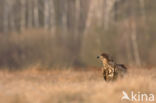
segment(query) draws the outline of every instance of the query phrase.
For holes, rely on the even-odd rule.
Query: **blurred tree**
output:
[[[0,0],[0,36],[0,40],[6,40],[6,42],[3,41],[4,45],[5,45],[15,39],[20,42],[19,37],[19,32],[25,38],[24,32],[31,34],[30,38],[25,40],[36,40],[36,46],[40,44],[37,41],[44,42],[45,38],[43,35],[46,35],[49,39],[46,43],[49,44],[50,50],[53,54],[45,54],[46,56],[49,55],[53,58],[59,59],[55,61],[66,64],[70,64],[79,65],[85,63],[89,65],[94,64],[96,65],[95,60],[92,56],[94,56],[101,52],[108,52],[113,55],[121,62],[141,66],[139,65],[149,64],[149,62],[153,60],[152,55],[154,55],[153,52],[148,51],[156,51],[154,43],[156,21],[155,19],[156,15],[155,12],[156,8],[154,4],[155,4],[155,0],[95,0]],[[26,45],[17,49],[29,48],[29,46],[32,50],[42,47],[36,47],[32,44],[26,43],[21,42]],[[33,30],[40,31],[44,30],[43,34],[38,37],[38,36],[32,33]],[[16,50],[24,53],[25,50]],[[4,48],[0,47],[0,52],[2,49],[2,52]],[[59,58],[55,55],[61,55]],[[38,53],[44,54],[42,51]],[[15,56],[20,58],[20,52],[19,56]],[[5,34],[5,37],[2,35],[1,34]],[[38,39],[43,37],[43,39]],[[16,47],[17,45],[13,43]],[[48,46],[44,46],[48,48]],[[14,55],[19,53],[15,53]],[[151,63],[152,65],[155,63]]]
[[[26,0],[20,0],[21,2],[21,15],[20,26],[20,30],[24,30],[26,27]]]

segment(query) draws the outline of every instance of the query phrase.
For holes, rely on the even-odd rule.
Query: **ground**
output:
[[[156,95],[156,69],[129,69],[128,73],[125,77],[121,79],[121,78],[114,82],[105,82],[103,79],[100,68],[78,69],[80,70],[70,69],[62,69],[44,70],[40,70],[32,68],[30,69],[20,71],[16,71],[0,70],[0,103],[130,103],[132,102],[125,101],[121,101],[122,93],[122,91],[125,91],[129,93],[132,91],[136,92],[147,93],[147,94],[152,93]],[[145,102],[143,103],[147,103],[149,102]],[[155,102],[151,102],[149,103],[153,103]]]

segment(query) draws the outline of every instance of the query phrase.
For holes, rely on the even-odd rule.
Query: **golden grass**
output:
[[[143,69],[130,69],[128,74],[123,78],[116,81],[107,83],[103,80],[102,75],[100,69],[84,69],[86,70],[81,69],[81,70],[66,69],[45,70],[29,69],[27,70],[12,72],[5,70],[1,70],[0,73],[0,103],[131,103],[127,101],[121,101],[122,93],[123,90],[129,93],[130,91],[146,93],[151,93],[156,94],[156,69],[149,69],[151,70]]]

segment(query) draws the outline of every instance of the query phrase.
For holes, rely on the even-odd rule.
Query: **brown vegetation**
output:
[[[128,92],[133,91],[135,92],[150,93],[156,94],[156,82],[155,84],[156,78],[156,69],[130,69],[127,75],[122,79],[118,79],[117,81],[108,83],[105,82],[102,77],[101,70],[98,68],[80,69],[76,69],[76,70],[71,68],[65,69],[57,69],[47,70],[37,67],[32,67],[32,68],[24,70],[16,71],[7,71],[6,69],[0,71],[0,102],[3,103],[123,103],[130,103],[127,101],[121,101],[122,93],[123,90]]]
[[[136,67],[143,67],[147,66],[152,67],[156,66],[156,47],[155,45],[156,19],[155,10],[156,12],[155,0],[0,0],[0,103],[120,103],[123,89],[128,92],[133,91],[147,93],[156,93],[156,82],[156,69],[130,69],[128,74],[124,78],[120,78],[116,81],[107,83],[104,81],[101,73],[101,69],[95,68],[88,68],[91,67],[98,67],[98,61],[95,56],[102,52],[107,52],[115,57],[119,64],[121,63]],[[31,67],[36,64],[38,66]],[[81,67],[84,69],[77,69]]]

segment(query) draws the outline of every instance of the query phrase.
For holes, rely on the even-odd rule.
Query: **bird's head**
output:
[[[103,64],[110,62],[108,61],[113,61],[113,58],[109,55],[107,53],[103,53],[99,56],[97,56],[98,60],[99,58],[100,60]]]

